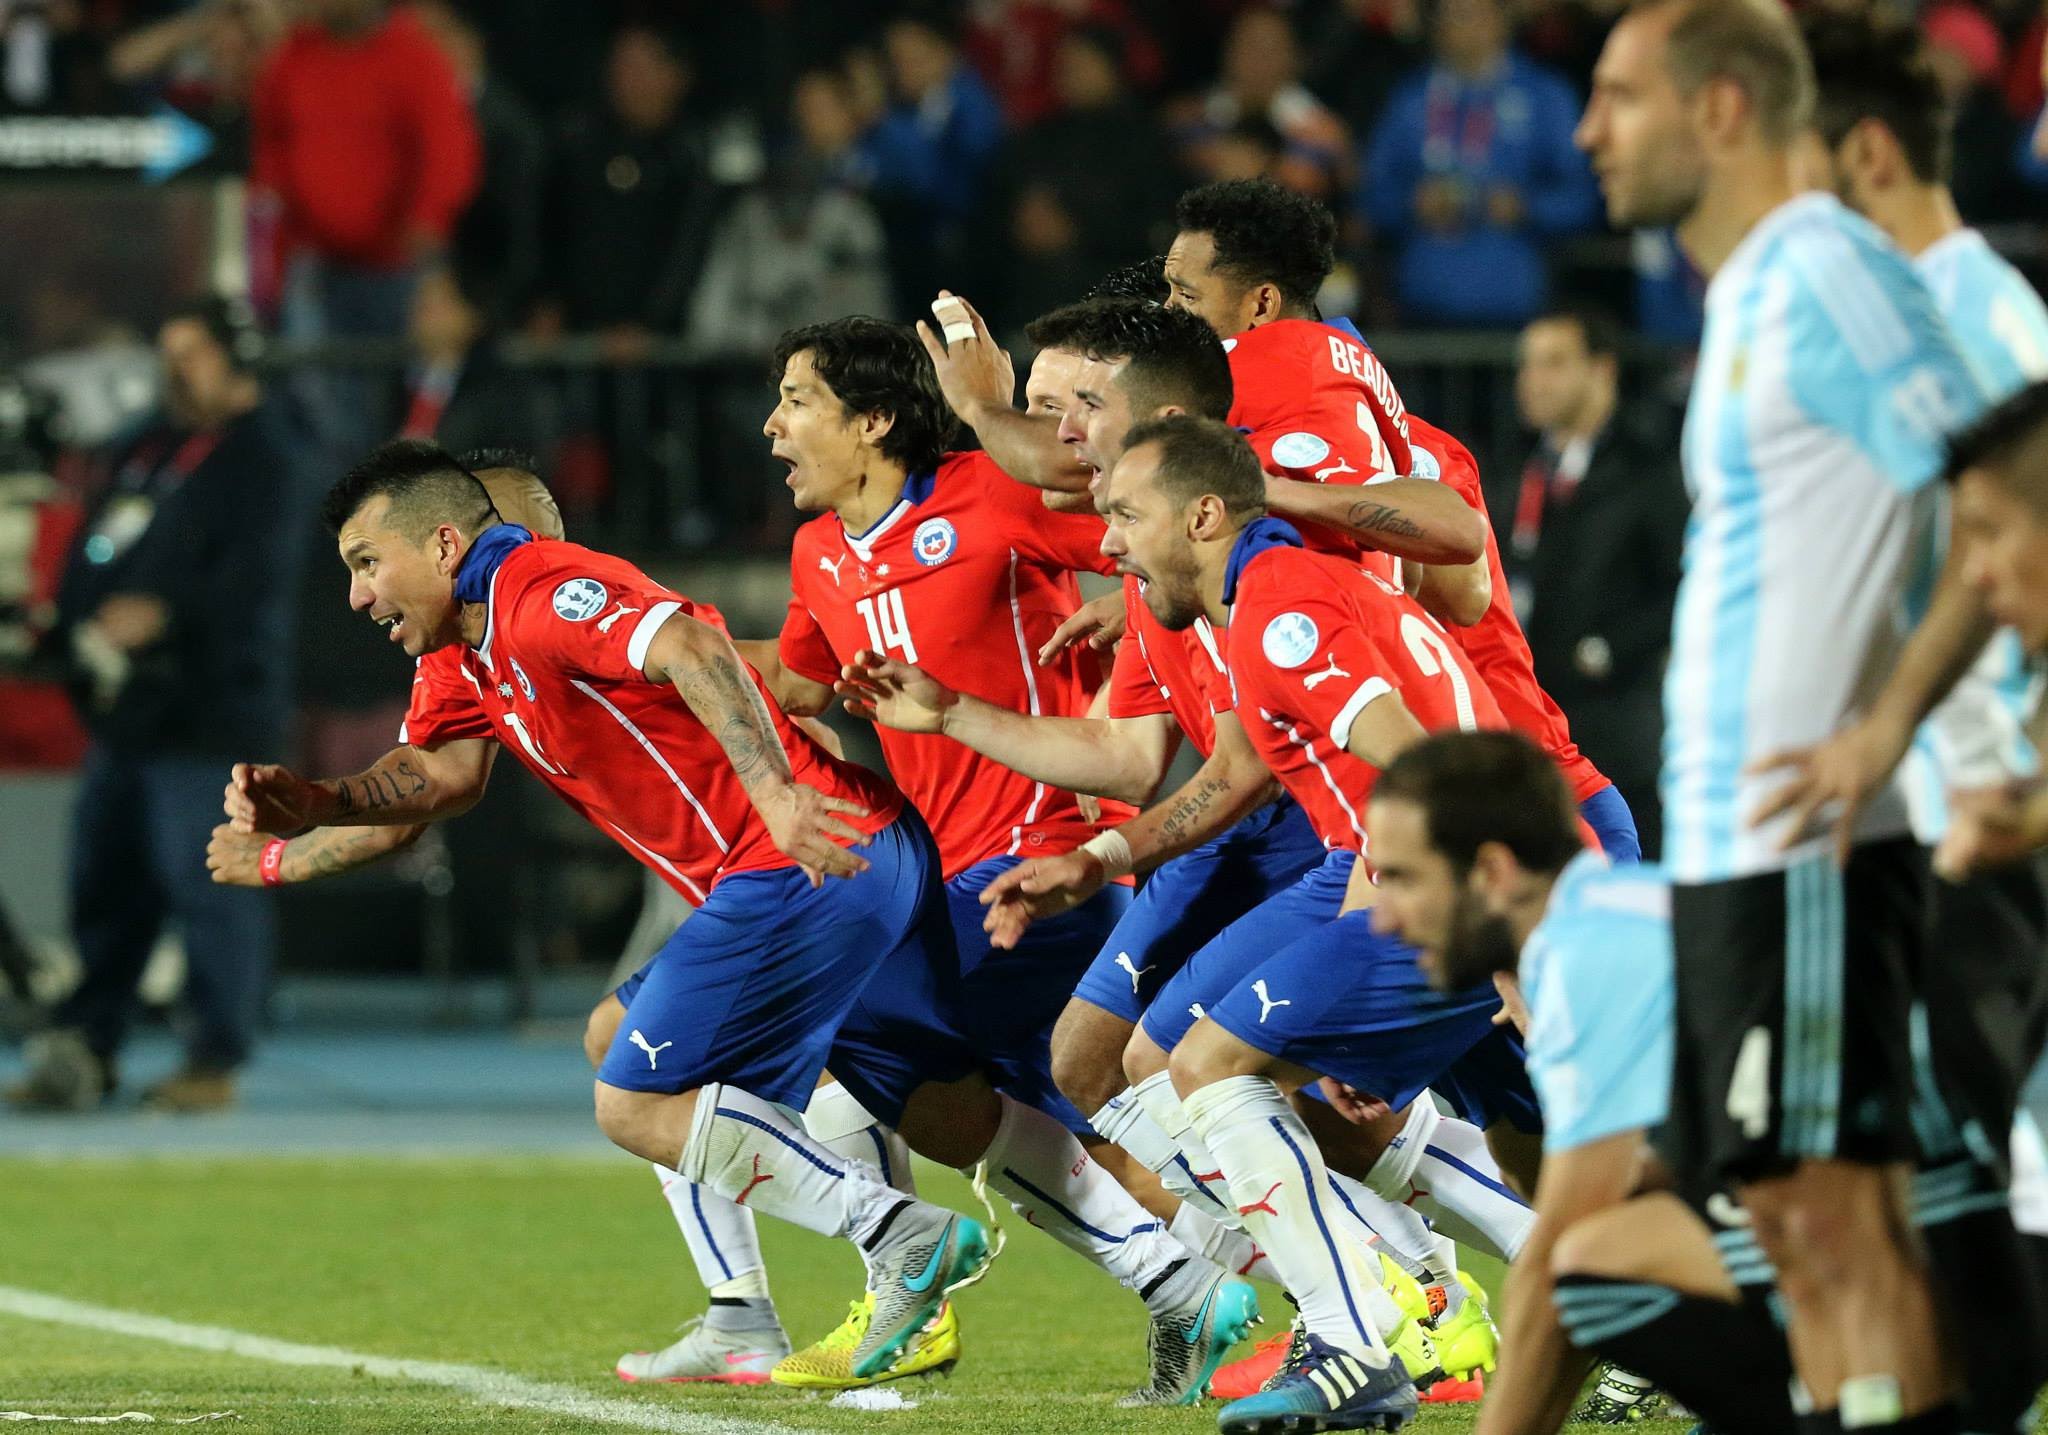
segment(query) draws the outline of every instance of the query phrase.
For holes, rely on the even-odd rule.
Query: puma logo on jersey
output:
[[[624,616],[642,611],[640,608],[628,606],[621,601],[615,605],[614,611],[601,620],[596,627],[600,633],[609,633],[613,626]]]
[[[648,1055],[651,1069],[657,1069],[658,1053],[674,1045],[673,1041],[664,1042],[657,1046],[652,1046],[638,1029],[632,1029],[629,1034],[629,1041]]]
[[[1348,461],[1340,455],[1336,464],[1314,471],[1313,476],[1317,482],[1322,482],[1334,475],[1351,474],[1358,472]]]
[[[828,559],[822,556],[818,560],[820,570],[832,574],[836,587],[840,582],[840,569],[846,560],[847,555],[843,554],[836,560]]]
[[[1292,1004],[1290,999],[1271,999],[1264,979],[1258,979],[1252,985],[1252,990],[1263,1008],[1259,1020],[1262,1025],[1275,1008]]]
[[[1153,969],[1151,964],[1141,968],[1134,966],[1128,952],[1119,952],[1115,959],[1115,965],[1125,971],[1130,977],[1134,995],[1139,993],[1141,975]]]
[[[1347,670],[1341,669],[1334,654],[1329,659],[1328,666],[1325,670],[1304,677],[1304,689],[1312,691],[1321,683],[1333,678],[1350,676]]]

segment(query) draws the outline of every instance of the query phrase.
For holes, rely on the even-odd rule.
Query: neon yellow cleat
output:
[[[1437,1312],[1421,1282],[1407,1272],[1390,1256],[1382,1252],[1380,1256],[1383,1288],[1410,1319],[1420,1324],[1427,1324],[1433,1321]]]
[[[1409,1317],[1386,1340],[1390,1353],[1399,1357],[1418,1390],[1426,1390],[1445,1377],[1443,1364],[1430,1333],[1419,1320]]]
[[[1447,1312],[1438,1319],[1433,1336],[1443,1370],[1456,1379],[1469,1380],[1478,1372],[1492,1372],[1497,1368],[1499,1332],[1491,1318],[1484,1291],[1467,1273],[1459,1271],[1458,1280],[1466,1295],[1454,1312]]]
[[[860,1300],[850,1303],[846,1320],[813,1345],[788,1356],[775,1365],[768,1378],[777,1385],[807,1389],[848,1389],[872,1386],[915,1375],[949,1372],[960,1357],[959,1324],[951,1301],[942,1305],[938,1314],[913,1337],[907,1349],[885,1371],[871,1377],[856,1377],[852,1372],[854,1354],[868,1328],[875,1298],[871,1291]]]

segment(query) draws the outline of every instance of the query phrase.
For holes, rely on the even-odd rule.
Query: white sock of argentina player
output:
[[[891,1215],[906,1207],[923,1207],[926,1214],[941,1223],[949,1213],[907,1196],[882,1181],[878,1169],[862,1160],[846,1160],[815,1141],[785,1109],[729,1085],[713,1084],[700,1089],[678,1173],[739,1205],[823,1235],[851,1237],[869,1257],[868,1244],[882,1235]]]
[[[1118,1145],[1159,1176],[1167,1189],[1197,1210],[1226,1225],[1241,1228],[1213,1158],[1193,1131],[1167,1072],[1159,1072],[1126,1089],[1090,1118],[1092,1127],[1106,1139]]]
[[[886,1183],[908,1196],[917,1195],[910,1150],[900,1134],[878,1122],[850,1092],[834,1081],[817,1088],[804,1112],[804,1126],[812,1138],[845,1159],[863,1161],[879,1169]]]
[[[731,1199],[682,1178],[676,1171],[652,1162],[664,1196],[688,1246],[701,1281],[714,1300],[747,1300],[767,1302],[770,1292],[752,1210],[735,1204]]]
[[[1472,1123],[1440,1114],[1426,1091],[1411,1106],[1405,1125],[1369,1173],[1368,1185],[1391,1201],[1404,1202],[1413,1194],[1445,1234],[1508,1261],[1518,1254],[1533,1222],[1533,1212],[1507,1187],[1481,1133]]]
[[[1150,1300],[1177,1265],[1202,1258],[1188,1249],[1088,1156],[1072,1133],[1051,1117],[1003,1095],[1000,1125],[982,1160],[989,1186],[1001,1192],[1026,1220]]]
[[[1398,1307],[1388,1325],[1384,1308],[1394,1306],[1381,1287],[1369,1250],[1348,1230],[1317,1147],[1279,1087],[1265,1077],[1241,1076],[1219,1081],[1189,1095],[1183,1103],[1198,1135],[1221,1162],[1238,1215],[1278,1271],[1310,1331],[1340,1349],[1359,1355],[1386,1350],[1380,1332],[1400,1323]]]

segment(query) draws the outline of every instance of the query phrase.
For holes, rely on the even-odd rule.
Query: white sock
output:
[[[1533,1213],[1506,1185],[1479,1129],[1468,1122],[1446,1117],[1429,1136],[1413,1178],[1417,1193],[1426,1198],[1425,1209],[1439,1228],[1459,1242],[1477,1247],[1510,1262],[1519,1252],[1533,1222]]]
[[[878,1170],[861,1161],[846,1161],[813,1140],[787,1110],[729,1085],[715,1084],[700,1089],[678,1173],[739,1204],[823,1235],[861,1239],[871,1234],[891,1211],[908,1199],[881,1181]]]
[[[1254,1278],[1280,1285],[1280,1277],[1269,1259],[1245,1231],[1225,1225],[1188,1202],[1182,1201],[1168,1225],[1169,1232],[1185,1246],[1241,1277]]]
[[[1216,1082],[1190,1095],[1183,1103],[1196,1131],[1221,1160],[1233,1200],[1246,1228],[1282,1275],[1282,1284],[1299,1305],[1307,1329],[1339,1349],[1358,1355],[1386,1351],[1378,1327],[1385,1316],[1373,1293],[1392,1306],[1379,1285],[1377,1269],[1368,1270],[1363,1249],[1347,1234],[1318,1149],[1295,1111],[1270,1079],[1243,1075]]]
[[[1454,1282],[1458,1267],[1457,1243],[1448,1235],[1432,1231],[1431,1237],[1434,1248],[1430,1261],[1431,1274],[1437,1281]]]
[[[1049,1116],[1003,1095],[998,1131],[983,1157],[989,1185],[1001,1192],[1027,1221],[1141,1293],[1176,1263],[1193,1255],[1091,1158],[1070,1131]]]
[[[803,1115],[803,1125],[812,1138],[845,1159],[863,1161],[878,1168],[887,1183],[907,1195],[917,1195],[909,1147],[894,1130],[879,1123],[850,1092],[837,1082],[828,1082],[815,1089]]]
[[[1328,1174],[1332,1187],[1349,1216],[1376,1239],[1375,1250],[1385,1252],[1408,1274],[1421,1280],[1428,1272],[1428,1263],[1433,1247],[1433,1237],[1426,1221],[1412,1209],[1383,1197],[1355,1178],[1331,1169]]]
[[[1195,1131],[1166,1071],[1160,1072],[1136,1084],[1128,1093],[1136,1099],[1144,1115],[1130,1120],[1132,1129],[1143,1131],[1146,1117],[1159,1134],[1156,1140],[1148,1138],[1143,1143],[1145,1150],[1156,1153],[1162,1144],[1174,1153],[1163,1165],[1153,1167],[1145,1155],[1132,1152],[1158,1174],[1169,1191],[1227,1225],[1242,1227],[1221,1176],[1220,1165]]]
[[[702,1284],[714,1296],[765,1298],[770,1294],[752,1210],[685,1180],[671,1169],[652,1162],[664,1196],[688,1246]],[[743,1283],[747,1289],[723,1289]]]

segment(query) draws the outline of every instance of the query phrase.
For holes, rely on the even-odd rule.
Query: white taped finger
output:
[[[949,296],[934,301],[931,307],[934,315],[941,324],[944,338],[948,345],[965,340],[971,340],[978,337],[963,300]]]

